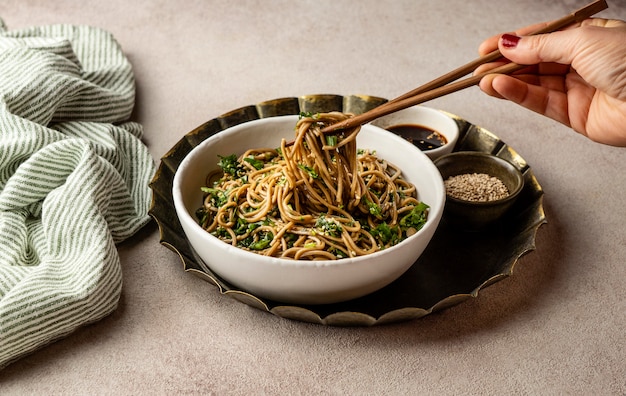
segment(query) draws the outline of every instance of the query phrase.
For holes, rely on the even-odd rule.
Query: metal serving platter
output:
[[[351,301],[325,305],[290,305],[257,297],[243,290],[239,290],[218,277],[199,259],[190,246],[175,213],[171,191],[174,174],[184,157],[197,145],[209,137],[229,127],[255,119],[308,112],[340,111],[360,114],[387,101],[382,98],[360,95],[343,96],[337,95],[305,95],[271,100],[237,109],[210,120],[188,133],[165,154],[150,184],[153,193],[150,214],[159,225],[160,243],[178,254],[185,270],[215,285],[221,294],[231,297],[251,306],[284,318],[332,326],[368,326],[416,319],[477,296],[480,290],[512,274],[516,263],[521,256],[535,249],[535,237],[539,228],[546,220],[542,204],[543,191],[527,162],[510,147],[491,132],[453,115],[462,132],[454,151],[470,150],[492,153],[513,163],[522,171],[525,179],[525,187],[508,217],[491,228],[477,232],[467,232],[454,229],[443,220],[425,252],[407,272],[396,281],[375,293]]]

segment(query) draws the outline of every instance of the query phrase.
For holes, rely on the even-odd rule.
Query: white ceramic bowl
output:
[[[421,105],[417,105],[379,118],[370,123],[385,129],[398,125],[409,124],[425,126],[443,135],[446,139],[447,143],[437,148],[423,151],[427,156],[433,160],[452,151],[458,140],[459,134],[459,128],[457,123],[450,116],[439,110]]]
[[[194,213],[202,202],[202,187],[209,171],[217,169],[218,155],[242,154],[246,149],[257,147],[278,147],[283,136],[290,141],[295,135],[295,125],[299,116],[282,116],[262,119],[244,123],[227,129],[209,138],[193,149],[180,164],[173,181],[173,196],[176,212],[186,235],[192,247],[209,268],[226,281],[256,296],[287,303],[306,304],[319,304],[340,302],[363,296],[384,287],[399,277],[414,264],[431,239],[441,219],[445,200],[445,191],[441,175],[430,159],[417,148],[397,135],[371,125],[363,126],[357,138],[357,147],[375,149],[378,155],[396,164],[403,170],[405,178],[416,185],[420,199],[430,206],[429,218],[424,227],[414,235],[393,247],[367,256],[325,261],[299,261],[267,257],[237,248],[218,239],[201,228],[196,222]]]

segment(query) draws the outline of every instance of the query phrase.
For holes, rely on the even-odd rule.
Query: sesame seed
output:
[[[505,198],[509,195],[508,189],[504,183],[496,177],[483,173],[469,173],[449,177],[444,183],[448,195],[458,199],[477,202],[484,202],[493,201]]]

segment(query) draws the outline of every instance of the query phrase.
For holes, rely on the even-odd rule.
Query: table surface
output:
[[[477,298],[424,318],[391,325],[351,328],[329,327],[287,320],[255,309],[220,294],[214,286],[183,271],[179,256],[159,244],[159,232],[154,222],[118,246],[125,280],[119,308],[111,315],[17,361],[0,371],[0,388],[3,394],[170,394],[174,393],[255,394],[620,394],[626,393],[626,287],[625,177],[626,149],[595,144],[561,125],[471,88],[427,103],[492,131],[528,161],[545,191],[546,224],[538,232],[535,251],[521,257],[514,275],[482,291]],[[489,36],[539,21],[557,18],[588,3],[582,0],[520,1],[413,0],[382,2],[371,0],[266,1],[196,0],[184,1],[2,0],[0,14],[9,29],[60,23],[97,25],[113,33],[134,66],[138,95],[133,119],[144,125],[146,144],[157,162],[182,136],[204,122],[230,110],[269,99],[318,93],[363,94],[392,98],[477,57],[478,43]],[[599,15],[626,20],[626,2],[609,0],[610,8]]]

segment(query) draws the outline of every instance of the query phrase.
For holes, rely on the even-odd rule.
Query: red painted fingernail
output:
[[[502,45],[506,48],[515,48],[518,44],[518,43],[521,38],[517,36],[510,34],[503,34],[501,38],[502,42]]]

